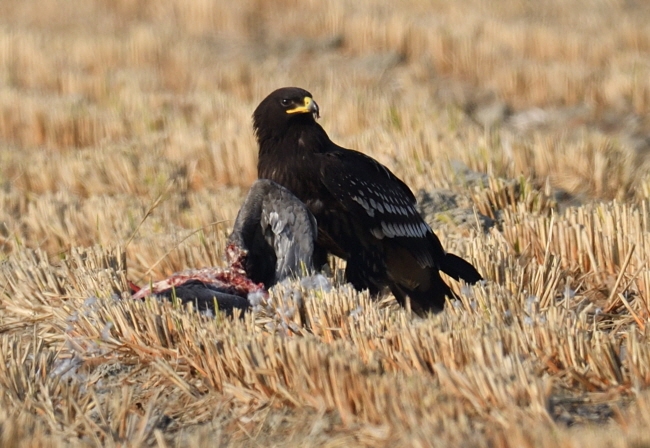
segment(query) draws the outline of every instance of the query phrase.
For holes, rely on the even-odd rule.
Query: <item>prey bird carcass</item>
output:
[[[133,298],[141,299],[151,295],[178,299],[184,303],[191,302],[200,310],[217,308],[229,314],[235,309],[248,310],[252,304],[248,298],[252,295],[266,295],[269,287],[286,278],[299,276],[313,271],[313,254],[317,230],[315,219],[304,204],[285,188],[269,180],[258,180],[252,186],[237,216],[226,250],[227,268],[207,267],[200,269],[190,269],[173,275],[166,279],[142,288],[133,285]]]

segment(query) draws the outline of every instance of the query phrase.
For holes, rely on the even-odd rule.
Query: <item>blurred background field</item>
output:
[[[0,418],[3,446],[184,446],[194,444],[260,446],[430,446],[642,446],[650,441],[645,429],[650,421],[650,337],[646,328],[650,314],[648,199],[650,192],[650,4],[640,1],[404,0],[263,1],[3,0],[0,4],[0,339]],[[223,243],[247,188],[256,177],[256,148],[249,119],[256,105],[273,89],[292,85],[308,89],[321,107],[321,123],[336,143],[363,151],[387,165],[425,199],[445,193],[454,205],[424,210],[447,248],[473,261],[487,279],[486,285],[460,289],[462,300],[441,315],[419,320],[386,299],[379,304],[344,287],[329,293],[305,290],[300,312],[248,317],[241,322],[205,318],[169,304],[115,301],[126,292],[126,278],[143,284],[184,268],[222,264]],[[280,309],[285,296],[296,296],[278,288],[271,296]]]

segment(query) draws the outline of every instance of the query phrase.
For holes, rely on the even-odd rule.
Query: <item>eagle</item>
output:
[[[410,188],[384,165],[359,151],[344,148],[332,142],[325,131],[317,122],[320,110],[311,93],[301,88],[285,87],[274,91],[261,101],[253,114],[253,127],[259,150],[258,178],[271,180],[286,188],[305,204],[317,221],[317,237],[313,252],[313,261],[316,266],[324,264],[329,253],[346,260],[345,278],[358,290],[368,290],[374,297],[388,287],[399,303],[405,306],[408,297],[411,308],[417,313],[438,312],[444,309],[445,297],[455,297],[441,277],[440,270],[452,278],[472,284],[483,279],[473,265],[456,255],[445,252],[438,238],[416,210],[416,199]]]

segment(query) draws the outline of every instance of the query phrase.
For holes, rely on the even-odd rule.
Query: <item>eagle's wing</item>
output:
[[[379,240],[394,242],[392,246],[407,250],[422,268],[432,267],[438,268],[455,279],[462,279],[469,283],[474,283],[482,279],[477,270],[468,262],[453,254],[445,252],[440,241],[428,224],[424,221],[415,208],[416,200],[410,189],[386,167],[375,160],[357,151],[335,147],[334,149],[322,154],[321,179],[326,188],[340,203],[349,214],[361,221],[362,228],[367,230],[367,235]]]
[[[368,236],[376,239],[393,241],[408,250],[422,267],[436,267],[445,254],[441,244],[430,228],[419,215],[415,207],[416,200],[410,189],[385,166],[360,152],[340,148],[322,154],[321,179],[327,189],[354,218],[360,221]]]

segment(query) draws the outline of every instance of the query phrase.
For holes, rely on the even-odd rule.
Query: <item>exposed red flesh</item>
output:
[[[221,292],[247,298],[250,293],[260,292],[267,295],[264,285],[260,283],[255,283],[248,278],[243,267],[247,253],[234,244],[229,244],[226,249],[226,257],[229,263],[228,268],[208,267],[200,269],[192,269],[173,274],[168,278],[140,288],[129,280],[129,287],[133,293],[133,299],[142,299],[153,294],[159,294],[173,287],[178,287],[191,280],[199,281]]]

